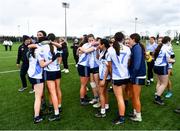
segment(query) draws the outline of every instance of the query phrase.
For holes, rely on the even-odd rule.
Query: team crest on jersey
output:
[[[24,49],[25,48],[21,48],[22,52]]]

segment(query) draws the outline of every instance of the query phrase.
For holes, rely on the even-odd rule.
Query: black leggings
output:
[[[12,50],[12,46],[9,46],[9,50],[11,51]]]
[[[79,58],[77,54],[77,49],[73,49],[73,53],[74,59],[77,65],[78,61]]]
[[[29,66],[28,66],[24,64],[22,64],[20,71],[20,75],[22,86],[22,87],[26,88],[24,87],[27,87],[27,83],[26,76]],[[32,89],[34,89],[34,87],[32,84]]]
[[[150,61],[152,62],[147,62],[147,66],[148,70],[147,71],[148,75],[148,79],[149,81],[152,77],[153,79],[153,70],[154,64],[154,60]]]
[[[68,52],[64,52],[62,55],[62,59],[64,68],[67,69],[68,69],[68,54],[69,56]]]
[[[26,76],[28,69],[29,66],[22,64],[20,72],[20,76],[22,84],[22,87],[27,87],[27,83]]]
[[[8,49],[8,45],[5,45],[5,51],[9,50]]]

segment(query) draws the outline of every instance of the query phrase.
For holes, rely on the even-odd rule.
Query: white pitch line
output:
[[[10,70],[8,71],[1,71],[0,74],[4,74],[8,73],[17,72],[21,70]],[[67,65],[74,65],[76,63],[70,63]]]
[[[0,59],[13,58],[18,57],[16,56],[10,56],[6,57],[0,57]]]
[[[8,73],[17,72],[21,70],[10,70],[8,71],[4,71],[0,72],[0,74],[4,74]],[[75,63],[70,63],[67,65],[75,65]],[[177,68],[173,70],[179,71],[179,67],[177,70]],[[62,64],[61,63],[61,65],[62,65]]]
[[[0,72],[0,74],[4,74],[8,73],[17,72],[21,70],[10,70],[8,71],[4,71]]]

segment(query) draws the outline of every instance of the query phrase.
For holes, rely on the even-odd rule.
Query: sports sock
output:
[[[105,114],[106,113],[106,109],[105,108],[101,108],[101,114]]]
[[[105,109],[109,109],[109,104],[105,104]]]
[[[54,110],[55,114],[55,115],[59,115],[59,110]]]

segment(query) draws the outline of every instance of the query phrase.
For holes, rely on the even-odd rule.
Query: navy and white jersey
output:
[[[174,51],[173,50],[172,44],[169,45],[170,49],[170,55],[175,55]],[[168,69],[172,69],[173,68],[173,64],[172,63],[168,63]]]
[[[39,63],[39,61],[43,60],[44,58],[39,55],[40,51],[40,46],[37,46],[37,50],[36,48],[34,54],[35,52],[35,59],[31,54],[29,57],[29,61],[28,76],[31,78],[38,79],[42,79],[43,67],[42,69]]]
[[[48,45],[44,45],[42,46],[41,46],[40,50],[40,54],[42,58],[44,58],[45,61],[50,61],[52,59],[52,55],[50,51],[50,46]],[[44,68],[45,71],[59,71],[60,70],[60,66],[58,62],[58,59],[55,60],[47,66],[45,67]],[[60,53],[61,53],[63,52],[57,51],[57,49],[54,45],[54,52],[55,54]]]
[[[79,55],[79,59],[78,64],[84,66],[89,66],[87,67],[91,66],[89,64],[89,60],[90,54],[88,53],[83,53]],[[82,48],[87,49],[91,47],[92,46],[88,43],[85,43],[82,47]]]
[[[133,80],[133,82],[136,78],[145,79],[146,77],[146,70],[145,57],[143,49],[140,44],[141,43],[136,43],[132,46],[131,51],[131,58],[130,62],[131,60],[130,64],[131,63],[129,67],[130,77],[131,75],[131,80]]]
[[[110,59],[109,53],[108,55],[107,49],[106,51],[102,51],[100,54],[99,59],[100,64],[99,65],[99,76],[100,80],[103,80],[106,72],[108,69],[107,70],[108,61],[112,61]],[[108,80],[112,79],[111,78],[110,74],[108,74],[107,79]],[[105,53],[105,57],[103,59],[103,57]]]
[[[148,43],[146,46],[146,51],[153,52],[155,52],[156,47],[157,49],[158,44],[157,43],[153,43],[153,44]]]
[[[167,66],[168,62],[169,57],[170,59],[171,53],[171,48],[172,47],[168,46],[168,44],[163,44],[163,46],[162,46],[158,56],[155,61],[155,64],[153,65],[158,66]]]
[[[111,46],[108,50],[108,53],[110,57],[110,61],[112,62],[112,79],[115,80],[119,80],[126,79],[130,78],[130,75],[128,69],[128,62],[130,58],[131,54],[130,48],[126,46],[121,43],[120,44],[120,53],[119,57],[116,53],[115,49],[112,47]]]
[[[89,63],[91,69],[99,67],[99,58],[98,60],[97,55],[99,54],[99,50],[98,52],[97,47],[93,46],[89,47],[92,48],[94,48],[94,51],[90,52]]]

